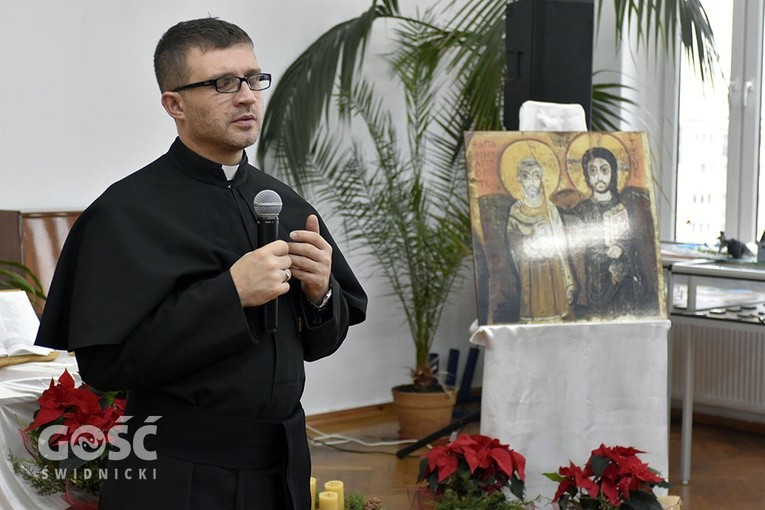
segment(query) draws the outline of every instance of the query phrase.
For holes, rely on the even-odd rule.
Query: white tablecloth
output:
[[[667,335],[670,321],[643,322],[499,326],[481,327],[472,335],[471,342],[485,347],[481,413],[481,433],[501,440],[526,457],[526,493],[530,498],[540,494],[551,499],[558,485],[540,474],[554,471],[572,461],[583,468],[592,450],[601,444],[631,446],[647,452],[639,457],[668,478]]]
[[[65,509],[70,506],[58,495],[42,497],[14,472],[8,457],[9,452],[23,458],[30,458],[23,445],[18,430],[32,421],[33,413],[38,407],[37,400],[43,391],[48,388],[52,378],[55,382],[66,368],[73,376],[78,385],[80,381],[75,358],[66,352],[60,352],[58,358],[52,361],[19,364],[0,368],[0,447],[2,454],[0,461],[0,509],[7,510]]]

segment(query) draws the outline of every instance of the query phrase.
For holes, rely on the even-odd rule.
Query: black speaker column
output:
[[[505,91],[504,123],[507,130],[519,130],[518,112],[522,103],[528,100],[563,103],[578,103],[584,107],[588,128],[591,122],[593,30],[594,24],[594,9],[593,0],[518,0],[508,3],[506,21],[506,45],[508,70]]]

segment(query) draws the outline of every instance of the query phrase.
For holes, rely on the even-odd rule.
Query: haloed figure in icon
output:
[[[633,188],[620,193],[618,186],[618,161],[611,151],[602,147],[593,147],[585,152],[582,158],[582,169],[587,184],[591,191],[591,196],[574,207],[572,211],[585,226],[578,234],[584,237],[584,262],[585,280],[582,287],[583,317],[614,318],[626,315],[645,312],[646,303],[655,301],[655,277],[646,279],[646,260],[650,255],[643,244],[653,246],[653,229],[651,220],[638,222],[636,200],[647,200],[639,190]],[[643,237],[649,240],[645,243],[640,242]]]
[[[546,198],[543,180],[543,170],[539,162],[530,156],[519,161],[516,171],[517,178],[520,183],[522,195],[511,207],[507,225],[507,239],[509,251],[517,272],[520,286],[520,322],[535,322],[558,321],[567,315],[574,290],[574,283],[565,252],[565,235],[558,209]]]

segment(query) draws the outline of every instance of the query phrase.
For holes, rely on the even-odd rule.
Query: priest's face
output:
[[[190,148],[202,156],[222,164],[238,164],[242,157],[242,150],[255,142],[260,132],[263,114],[262,91],[251,91],[246,83],[241,83],[238,91],[233,93],[220,93],[212,86],[198,87],[176,93],[182,113],[180,118],[176,117],[180,138]],[[251,47],[247,44],[240,44],[228,48],[203,51],[198,48],[191,48],[187,54],[188,83],[192,83],[215,79],[225,76],[246,77],[261,71]]]

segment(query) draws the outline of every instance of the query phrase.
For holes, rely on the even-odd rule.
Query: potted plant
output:
[[[524,501],[525,457],[494,438],[478,434],[471,435],[463,434],[449,445],[435,447],[421,458],[418,482],[426,484],[423,488],[424,494],[421,498],[421,507],[430,507],[434,510],[469,509],[516,510],[530,508],[531,502]],[[509,500],[505,492],[512,494],[517,499]]]
[[[559,484],[553,500],[561,510],[612,510],[619,509],[642,510],[662,510],[662,506],[652,489],[656,487],[668,487],[667,481],[636,456],[642,451],[629,447],[617,446],[609,447],[602,445],[594,450],[583,469],[572,462],[568,467],[562,466],[557,473],[545,473],[545,476]]]
[[[20,431],[25,446],[32,458],[26,460],[9,453],[13,470],[31,485],[41,495],[60,493],[71,507],[80,510],[96,510],[101,482],[101,472],[105,470],[108,453],[107,443],[110,430],[124,413],[126,400],[118,398],[117,392],[101,392],[85,384],[76,387],[73,377],[65,370],[54,385],[53,380],[38,399],[39,408],[35,411],[33,421]]]
[[[391,112],[369,82],[362,80],[348,93],[341,91],[336,104],[347,121],[335,129],[321,133],[309,155],[307,181],[316,192],[318,199],[342,219],[341,232],[356,249],[362,249],[387,281],[404,314],[415,349],[412,371],[412,383],[394,388],[394,403],[398,406],[402,437],[422,437],[450,423],[457,391],[439,385],[429,364],[429,356],[442,313],[453,287],[465,272],[465,262],[470,254],[470,226],[463,158],[452,155],[453,145],[440,128],[454,116],[464,113],[453,107],[454,99],[442,90],[436,90],[434,69],[409,58],[406,52],[398,52],[391,60],[392,75],[399,80],[408,119],[406,136],[400,137]],[[414,31],[401,31],[400,38],[416,39]],[[408,411],[416,411],[418,416],[410,419]],[[421,401],[423,394],[428,394],[426,403]],[[370,156],[365,147],[373,147]]]
[[[432,9],[414,18],[401,14],[397,0],[373,0],[371,7],[359,17],[341,23],[326,32],[307,48],[277,82],[266,110],[258,151],[261,166],[279,174],[301,191],[312,190],[342,219],[347,238],[367,252],[386,278],[405,315],[416,350],[412,387],[424,390],[434,381],[426,363],[443,308],[470,252],[470,230],[461,135],[466,130],[500,130],[505,76],[504,18],[507,0],[480,0],[456,7],[453,1],[433,2],[438,11],[455,13],[446,21]],[[363,64],[366,44],[376,20],[384,19],[399,22],[391,73],[401,83],[406,111],[406,137],[397,134],[403,122],[387,108],[365,77]],[[681,2],[681,7],[660,11],[671,20],[689,20],[679,26],[683,34],[698,30],[699,63],[708,66],[710,33],[705,16],[693,17],[689,13],[704,14],[700,4]],[[661,35],[677,28],[677,22],[662,23],[654,1],[645,9],[631,9],[632,2],[615,1],[619,24],[648,21],[645,40],[661,41]],[[407,429],[402,435],[419,438],[442,427],[418,418],[411,421],[425,426],[418,432]],[[615,94],[597,95],[596,105],[620,104]],[[683,37],[684,45],[693,48],[696,40]],[[606,84],[598,93],[620,85]],[[450,411],[440,411],[440,416],[450,416]],[[361,141],[362,127],[368,141]]]

